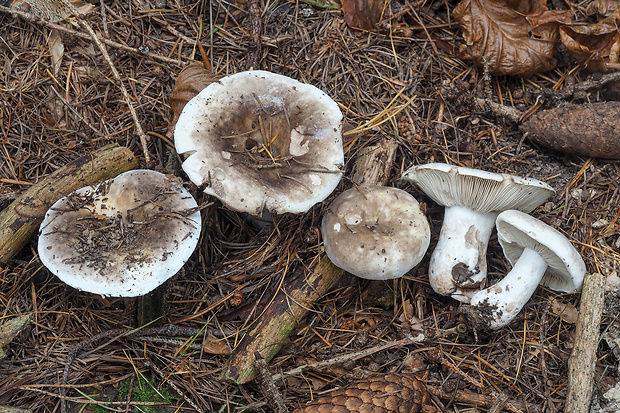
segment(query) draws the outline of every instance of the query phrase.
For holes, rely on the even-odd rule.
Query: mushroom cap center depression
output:
[[[47,214],[42,226],[39,241],[39,254],[44,265],[65,282],[78,289],[104,295],[119,296],[137,296],[151,291],[178,271],[194,250],[200,233],[200,215],[192,210],[197,204],[177,178],[146,170],[128,172],[94,187],[82,188],[55,203]]]
[[[275,213],[292,212],[304,212],[331,193],[339,181],[344,161],[341,136],[342,116],[337,104],[324,93],[316,88],[276,74],[260,71],[251,71],[228,76],[206,88],[185,106],[175,130],[175,145],[178,152],[186,156],[183,168],[194,183],[206,186],[204,191],[217,197],[234,210],[260,215],[263,208]]]

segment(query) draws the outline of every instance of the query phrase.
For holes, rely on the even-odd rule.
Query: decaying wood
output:
[[[351,179],[356,185],[384,185],[388,182],[390,170],[393,164],[398,144],[393,140],[383,140],[377,145],[368,147],[363,149],[355,162]]]
[[[583,156],[610,159],[620,159],[620,102],[599,102],[576,105],[569,105],[537,112],[520,126],[521,131],[528,134],[527,139],[548,148],[564,152]]]
[[[357,413],[379,411],[387,413],[405,412],[412,413],[420,413],[424,406],[430,404],[430,396],[423,384],[412,374],[404,373],[397,374],[389,373],[387,374],[375,375],[363,380],[351,383],[345,387],[328,394],[300,409],[295,410],[294,413],[320,413],[324,412],[341,413]]]
[[[259,373],[255,364],[258,356],[268,362],[275,356],[292,330],[319,298],[331,289],[337,279],[345,275],[345,271],[333,265],[326,256],[322,256],[318,264],[308,273],[300,271],[289,276],[271,304],[265,311],[233,352],[233,355],[224,369],[222,377],[239,384],[246,383],[254,378]],[[368,185],[386,183],[396,150],[396,144],[384,142],[362,153],[359,163],[356,163],[352,176]],[[368,167],[375,162],[381,167]],[[367,178],[365,174],[367,170],[369,174]]]
[[[45,214],[52,204],[62,197],[81,187],[92,185],[136,167],[138,163],[134,155],[129,149],[115,145],[109,145],[89,155],[82,156],[71,163],[60,168],[25,191],[6,208],[0,214],[0,263],[5,263],[17,254],[40,225]]]
[[[604,303],[605,277],[597,273],[586,275],[582,293],[579,315],[576,328],[575,341],[571,356],[568,362],[568,393],[563,412],[568,413],[585,413],[590,411],[591,398],[594,384],[594,376],[597,358],[596,353],[598,346],[601,320]]]

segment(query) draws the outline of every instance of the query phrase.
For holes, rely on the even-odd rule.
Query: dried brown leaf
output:
[[[558,316],[565,322],[571,324],[576,324],[579,314],[576,308],[572,304],[559,301],[557,298],[553,298],[550,303],[550,311],[553,315]]]
[[[460,52],[463,58],[472,60],[479,67],[487,66],[491,75],[529,75],[546,71],[555,67],[556,61],[553,57],[554,49],[558,39],[558,25],[572,20],[572,11],[548,11],[541,1],[475,0],[463,0],[454,11],[454,17],[463,31],[466,45]]]
[[[611,15],[596,23],[585,25],[576,25],[564,26],[560,28],[560,34],[561,40],[573,56],[580,64],[584,64],[588,71],[606,73],[611,71],[607,63],[616,64],[619,62],[620,49],[620,9],[614,11]]]
[[[375,26],[380,20],[385,0],[342,0],[342,9],[344,13],[344,19],[348,26],[352,28],[364,30],[373,30]]]
[[[586,9],[586,13],[589,15],[597,15],[601,16],[606,17],[612,14],[616,10],[620,9],[620,1],[616,0],[595,0],[589,4]]]
[[[53,70],[54,75],[58,75],[60,68],[65,49],[61,34],[55,29],[50,32],[50,35],[47,40],[48,45],[52,64]]]
[[[212,83],[218,80],[217,76],[205,69],[202,63],[192,63],[186,67],[180,72],[169,100],[171,115],[171,119],[166,136],[172,140],[174,128],[183,109],[188,102],[202,90]]]

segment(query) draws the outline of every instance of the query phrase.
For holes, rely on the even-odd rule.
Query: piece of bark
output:
[[[596,353],[598,346],[601,320],[604,303],[605,277],[597,273],[586,275],[582,292],[579,316],[576,329],[575,344],[568,362],[568,393],[563,412],[568,413],[589,413],[594,381],[594,377],[597,357]]]
[[[569,105],[537,112],[520,125],[520,130],[528,135],[529,140],[548,148],[576,155],[609,159],[620,159],[620,102],[608,102],[589,103],[577,105]]]
[[[253,379],[259,373],[255,364],[257,357],[268,362],[277,354],[292,330],[321,296],[328,292],[337,280],[345,275],[345,271],[335,266],[326,256],[322,256],[316,266],[308,273],[302,270],[288,276],[279,292],[269,306],[234,350],[230,360],[224,368],[221,378],[240,384],[246,383]],[[396,151],[396,145],[389,143],[383,142],[362,153],[367,159],[356,163],[351,175],[356,176],[367,185],[375,185],[387,182],[394,157],[391,153]],[[374,162],[381,164],[381,168],[369,167]],[[367,179],[364,171],[369,171]],[[381,182],[373,181],[382,178]],[[391,148],[387,153],[385,148]]]
[[[398,144],[393,140],[386,139],[376,145],[367,147],[362,150],[355,162],[351,178],[352,182],[357,185],[386,185],[389,179],[390,171],[394,162],[396,151]]]
[[[136,158],[130,150],[115,144],[100,149],[89,155],[85,155],[58,169],[26,190],[5,209],[0,214],[0,264],[5,263],[16,255],[28,241],[32,234],[36,232],[47,211],[57,200],[79,188],[96,184],[102,181],[116,176],[121,173],[134,168],[138,165]]]
[[[400,412],[417,413],[421,412],[425,405],[430,405],[430,396],[424,385],[412,374],[404,373],[398,374],[390,373],[371,376],[366,379],[354,382],[319,399],[293,412],[294,413],[320,413],[324,412],[343,413],[357,413],[379,411],[387,413],[395,413]]]

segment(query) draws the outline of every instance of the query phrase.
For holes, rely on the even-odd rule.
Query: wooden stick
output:
[[[133,153],[129,149],[114,144],[105,147],[89,155],[83,156],[68,164],[58,169],[25,191],[0,213],[0,264],[5,263],[16,255],[28,241],[32,234],[37,230],[47,211],[57,200],[79,188],[94,184],[113,177],[137,166],[137,161]]]
[[[594,377],[597,357],[596,352],[598,346],[606,280],[604,276],[596,273],[586,275],[582,293],[580,309],[576,329],[575,343],[568,364],[568,393],[563,412],[568,413],[586,413],[590,411],[591,400],[594,383]]]
[[[326,256],[322,256],[316,266],[308,273],[302,270],[296,272],[289,276],[270,305],[234,350],[231,358],[223,370],[222,378],[240,384],[245,384],[258,375],[256,363],[258,357],[267,363],[275,356],[285,342],[289,334],[303,318],[320,297],[329,291],[338,279],[346,274],[343,270],[335,266]],[[355,166],[351,176],[356,176],[367,185],[383,184],[387,182],[397,146],[395,143],[386,141],[363,152]],[[362,179],[363,171],[368,171],[367,179]],[[372,169],[368,166],[373,164]]]

